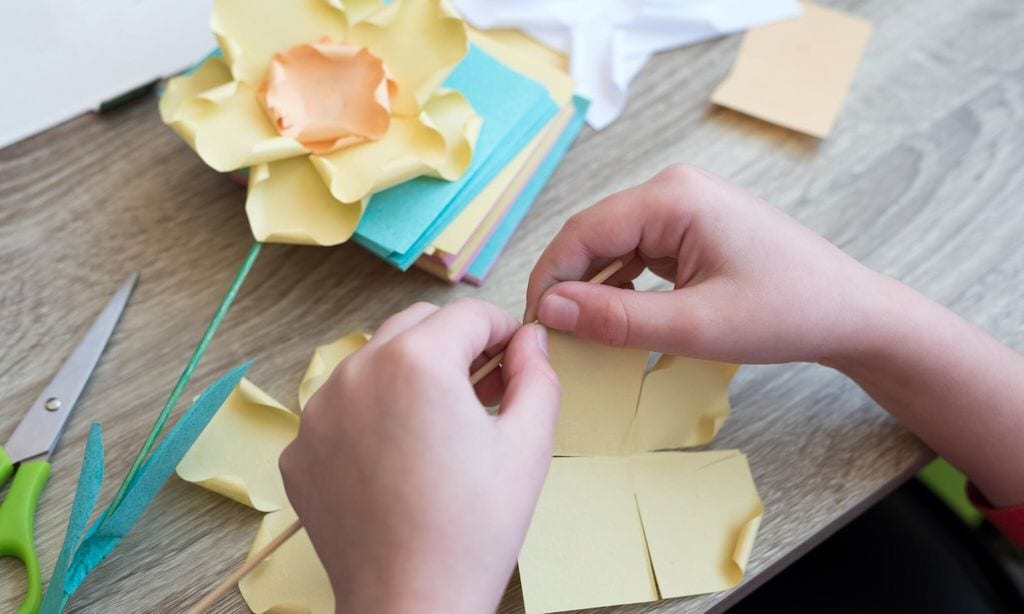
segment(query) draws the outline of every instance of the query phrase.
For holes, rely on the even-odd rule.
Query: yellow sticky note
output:
[[[552,331],[548,337],[549,359],[562,385],[562,401],[556,427],[554,455],[627,454],[627,436],[636,411],[648,355],[647,351],[613,348],[583,340],[567,334]]]
[[[519,558],[520,575],[527,612],[548,612],[649,601],[657,599],[658,595],[646,548],[641,522],[634,499],[627,465],[619,458],[556,458],[552,463]]]
[[[736,586],[742,579],[763,511],[745,456],[736,450],[708,452],[656,453],[636,456],[629,460],[634,492],[661,598],[679,597],[724,590]]]
[[[532,614],[643,602],[722,590],[736,585],[742,578],[763,510],[744,456],[736,450],[702,452],[664,452],[615,457],[554,458],[518,560],[526,612]]]
[[[288,502],[278,467],[278,456],[298,433],[299,417],[244,378],[221,407],[176,468],[179,477],[261,511],[272,511],[287,506]]]
[[[732,379],[738,369],[738,365],[667,355],[663,355],[644,379],[635,424],[637,439],[634,451],[645,451],[701,445],[712,441],[730,413],[728,390]]]
[[[302,529],[286,541],[239,582],[239,589],[246,603],[252,611],[258,613],[273,612],[277,614],[333,614],[335,610],[334,595],[326,572],[319,560],[306,531]],[[293,523],[298,518],[290,507],[265,515],[250,550],[248,559],[252,557]]]
[[[870,23],[860,18],[803,1],[803,15],[798,18],[751,29],[744,36],[736,62],[728,76],[712,95],[712,102],[761,119],[820,138],[826,137],[832,128],[868,40],[872,27]]]
[[[561,456],[634,454],[640,452],[700,445],[711,441],[729,414],[728,386],[739,366],[735,365],[664,355],[649,374],[644,374],[649,354],[642,350],[609,347],[553,331],[549,335],[549,357],[562,385],[562,401],[555,434],[554,453]]]
[[[369,335],[362,333],[351,333],[340,338],[333,343],[316,347],[307,369],[299,387],[299,397],[300,407],[304,408],[308,401],[330,376],[338,365],[351,354],[365,345],[369,339]]]

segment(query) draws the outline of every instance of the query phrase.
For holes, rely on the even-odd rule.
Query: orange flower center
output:
[[[280,134],[297,140],[314,153],[323,154],[366,141],[379,139],[385,135],[390,123],[390,100],[397,94],[397,88],[380,59],[363,47],[353,45],[333,43],[326,37],[317,42],[297,45],[275,55],[258,93],[261,104]]]

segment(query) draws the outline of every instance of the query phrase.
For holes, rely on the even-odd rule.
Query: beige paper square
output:
[[[803,1],[803,15],[798,18],[751,29],[744,36],[737,59],[729,75],[711,95],[712,102],[781,126],[821,138],[826,137],[831,131],[872,30],[871,24],[863,19]]]

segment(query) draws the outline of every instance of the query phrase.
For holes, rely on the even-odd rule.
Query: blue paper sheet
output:
[[[60,612],[67,600],[65,589],[65,577],[76,549],[99,495],[104,473],[104,452],[100,425],[95,423],[91,426],[77,487],[63,544],[56,563],[51,579],[40,608],[40,613],[49,614]]]
[[[356,231],[355,241],[404,270],[414,262],[428,245],[530,140],[557,112],[558,108],[542,85],[509,68],[476,46],[471,45],[468,53],[445,81],[445,85],[464,94],[483,121],[470,166],[460,179],[451,182],[429,177],[417,178],[374,195]]]
[[[105,510],[100,522],[94,524],[79,545],[78,541],[86,522],[92,513],[103,477],[103,449],[99,425],[93,425],[86,451],[66,536],[41,608],[42,614],[54,614],[60,612],[91,571],[109,554],[132,528],[185,454],[248,370],[252,363],[248,362],[227,373],[203,391],[162,440],[133,479],[118,507],[113,510]]]
[[[574,95],[573,102],[575,113],[547,156],[523,189],[504,217],[468,268],[466,275],[480,282],[487,275],[512,235],[555,170],[571,146],[583,125],[589,103],[587,99]]]

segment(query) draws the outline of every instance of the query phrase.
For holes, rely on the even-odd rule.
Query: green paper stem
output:
[[[162,430],[218,328],[228,311],[241,286],[251,269],[263,244],[257,241],[253,244],[193,353],[185,368],[181,374],[147,437],[144,444],[137,455],[100,523],[116,511],[133,479],[147,458]]]

